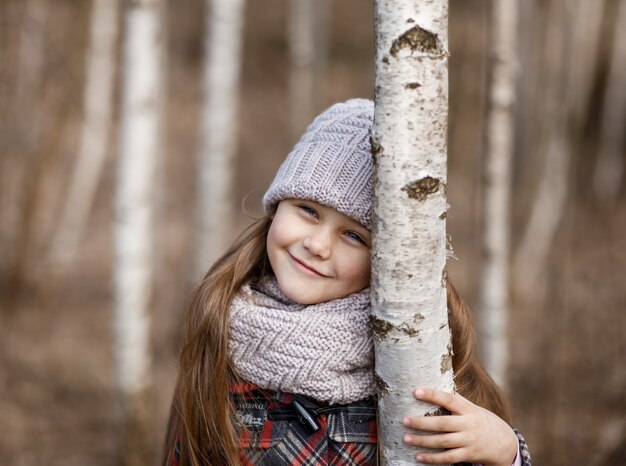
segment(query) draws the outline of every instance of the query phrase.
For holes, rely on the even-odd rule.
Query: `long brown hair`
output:
[[[188,311],[184,333],[184,344],[180,359],[180,366],[167,434],[164,465],[170,465],[177,443],[180,466],[200,466],[204,465],[239,466],[239,454],[237,430],[233,422],[233,413],[229,398],[230,377],[235,373],[228,358],[229,308],[237,291],[247,281],[256,281],[271,271],[266,250],[266,240],[272,216],[268,215],[251,226],[214,265],[194,292]],[[447,280],[447,296],[453,348],[453,364],[457,391],[471,401],[493,412],[509,423],[511,418],[509,406],[502,392],[481,366],[475,352],[475,339],[469,311],[460,298],[451,282]]]
[[[237,433],[232,421],[232,411],[229,400],[230,376],[233,372],[228,356],[229,308],[237,291],[246,281],[254,281],[270,272],[266,249],[266,238],[272,218],[268,215],[248,228],[229,250],[214,264],[194,292],[188,310],[184,332],[178,379],[175,391],[167,437],[164,464],[170,464],[177,441],[180,448],[180,465],[198,466],[202,465],[239,466],[237,442]]]
[[[512,415],[510,406],[506,397],[500,388],[489,375],[483,367],[476,353],[476,341],[470,312],[448,277],[446,281],[448,316],[452,339],[454,380],[457,392],[475,404],[487,409],[497,415],[509,424],[512,422]]]

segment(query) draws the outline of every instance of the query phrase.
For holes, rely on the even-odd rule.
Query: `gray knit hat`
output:
[[[371,153],[370,132],[373,123],[374,105],[372,101],[364,99],[352,99],[342,103],[335,104],[316,117],[280,167],[272,183],[263,198],[263,205],[266,212],[282,200],[291,198],[312,200],[326,206],[330,206],[371,229],[371,209],[373,162]]]

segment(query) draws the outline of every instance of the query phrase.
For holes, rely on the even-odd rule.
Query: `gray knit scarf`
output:
[[[230,327],[229,356],[240,376],[264,389],[300,394],[331,403],[349,403],[372,396],[375,392],[373,373],[373,341],[368,322],[370,310],[369,288],[341,299],[313,305],[304,305],[293,302],[283,294],[274,277],[265,279],[254,287],[249,284],[245,285],[235,298],[230,310]]]

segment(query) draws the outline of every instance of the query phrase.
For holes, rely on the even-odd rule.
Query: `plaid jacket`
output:
[[[319,403],[307,398],[285,393],[263,391],[250,383],[234,383],[231,392],[237,413],[243,425],[240,440],[243,466],[278,466],[282,465],[299,466],[329,465],[342,466],[372,466],[376,464],[376,412],[374,399],[364,400],[340,408]]]
[[[373,398],[342,406],[320,403],[308,398],[286,393],[263,390],[252,384],[244,382],[231,382],[231,397],[241,426],[240,441],[242,466],[375,466],[377,462],[376,402]],[[519,441],[522,466],[531,466],[530,454],[522,435],[515,429]],[[167,466],[179,466],[178,444]]]

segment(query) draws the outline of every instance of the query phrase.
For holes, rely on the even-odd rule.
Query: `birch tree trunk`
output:
[[[450,392],[454,390],[445,285],[446,239],[446,177],[448,90],[448,0],[426,1],[376,0],[375,5],[376,47],[376,100],[372,144],[376,167],[373,210],[372,317],[376,357],[375,375],[378,386],[378,418],[380,457],[382,465],[414,465],[417,449],[402,444],[403,428],[400,421],[406,415],[423,415],[437,413],[438,407],[416,402],[411,391],[418,385]]]
[[[162,40],[161,25],[161,5],[159,0],[136,0],[127,2],[123,70],[123,93],[114,233],[115,260],[114,265],[115,311],[115,328],[118,384],[121,392],[124,418],[124,448],[122,453],[124,464],[146,464],[150,427],[146,395],[150,386],[150,351],[149,347],[150,317],[149,310],[152,287],[153,226],[152,221],[154,193],[153,188],[159,150],[160,103],[163,79],[161,65]]]
[[[206,0],[205,60],[204,65],[204,97],[202,109],[198,158],[199,172],[198,186],[199,196],[197,216],[198,253],[195,268],[195,275],[200,277],[228,245],[233,228],[234,196],[233,188],[234,178],[234,167],[238,138],[238,119],[240,68],[241,68],[244,0]]]
[[[84,100],[84,122],[78,156],[66,200],[51,249],[51,261],[58,266],[64,268],[72,261],[81,238],[101,175],[102,168],[108,146],[107,141],[111,122],[115,53],[115,45],[118,34],[118,22],[119,0],[94,0],[91,13],[90,43],[87,53],[87,64]]]
[[[600,200],[613,202],[618,195],[623,182],[624,170],[624,152],[626,138],[624,132],[626,121],[626,0],[618,0],[617,5],[617,12],[609,75],[605,91],[601,121],[599,152],[593,178],[593,187]]]
[[[517,46],[517,0],[498,0],[492,2],[490,43],[491,53],[490,59],[491,79],[489,95],[487,124],[485,128],[486,154],[484,165],[484,202],[485,206],[483,236],[483,263],[481,288],[482,306],[481,321],[483,357],[486,369],[501,387],[505,387],[509,353],[508,332],[509,292],[509,269],[512,177],[511,173],[514,143],[514,107],[516,98]]]

